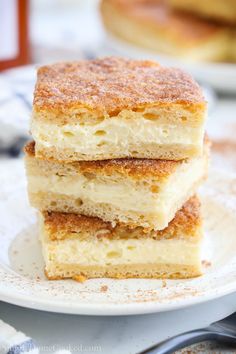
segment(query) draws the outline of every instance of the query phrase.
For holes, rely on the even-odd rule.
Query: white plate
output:
[[[184,60],[168,55],[154,53],[150,51],[136,47],[132,45],[117,39],[110,35],[109,34],[108,39],[109,47],[118,54],[121,55],[131,57],[137,59],[149,59],[156,60],[164,65],[172,66],[181,68],[186,71],[192,74],[196,79],[202,83],[208,84],[217,90],[226,92],[236,94],[236,64],[226,63],[222,63],[192,62]]]
[[[205,275],[198,278],[187,280],[169,280],[166,287],[161,280],[149,280],[141,279],[117,280],[105,279],[89,280],[82,284],[70,280],[62,281],[47,281],[43,273],[43,263],[38,240],[35,211],[29,205],[27,200],[23,161],[2,162],[0,166],[0,234],[1,239],[0,258],[0,300],[31,308],[57,312],[80,314],[109,315],[139,314],[170,310],[184,307],[216,298],[232,292],[236,290],[236,237],[235,233],[236,227],[236,175],[225,174],[219,170],[211,173],[208,182],[201,191],[204,211],[206,240],[204,259],[212,264],[205,269]],[[107,291],[103,290],[106,285]]]

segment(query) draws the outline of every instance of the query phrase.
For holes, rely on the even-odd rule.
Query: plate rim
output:
[[[221,290],[216,293],[216,291],[212,290],[198,296],[187,299],[178,300],[171,303],[159,303],[157,300],[153,301],[144,301],[120,304],[114,303],[109,304],[99,303],[82,304],[80,303],[71,305],[69,301],[50,299],[42,299],[32,300],[32,296],[18,293],[12,296],[11,291],[2,291],[1,286],[0,287],[0,300],[12,304],[27,308],[43,311],[58,313],[81,315],[113,316],[124,315],[136,315],[163,312],[167,312],[181,309],[218,299],[226,295],[236,292],[236,279],[235,281],[221,288]]]

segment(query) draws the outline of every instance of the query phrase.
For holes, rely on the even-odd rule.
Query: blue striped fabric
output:
[[[21,332],[16,330],[11,326],[0,320],[0,353],[3,354],[38,354],[39,350],[36,344],[32,339]]]

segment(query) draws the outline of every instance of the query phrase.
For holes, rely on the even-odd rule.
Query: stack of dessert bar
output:
[[[196,61],[225,61],[236,62],[236,0],[135,0],[131,1],[123,0],[101,0],[101,15],[105,28],[109,34],[118,39],[139,47],[147,49],[157,53],[162,53],[181,58]]]
[[[182,278],[201,275],[201,256],[202,224],[199,199],[196,195],[196,189],[206,176],[208,161],[208,145],[204,135],[204,123],[206,115],[206,104],[198,84],[187,74],[177,69],[163,67],[156,63],[148,61],[139,61],[111,57],[102,59],[50,65],[39,68],[34,98],[31,132],[34,140],[25,147],[30,204],[40,211],[40,235],[45,263],[45,271],[48,279],[73,278],[79,280],[98,277],[128,278],[132,277],[149,278]]]

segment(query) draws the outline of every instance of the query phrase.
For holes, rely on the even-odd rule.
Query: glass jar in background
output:
[[[7,69],[16,66],[23,65],[28,63],[30,58],[29,39],[29,29],[28,25],[29,13],[29,0],[0,0],[0,70]]]

